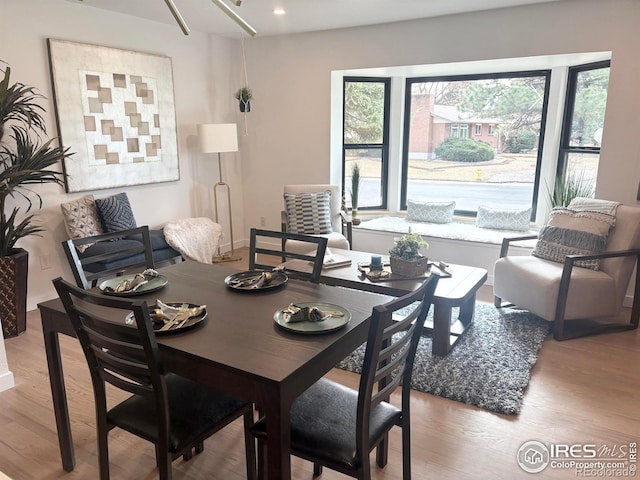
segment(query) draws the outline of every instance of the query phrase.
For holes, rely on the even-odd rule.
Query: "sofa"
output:
[[[83,262],[83,269],[90,273],[113,272],[131,264],[144,262],[145,257],[142,236],[139,232],[129,236],[128,231],[136,229],[137,225],[126,193],[120,193],[109,197],[96,199],[91,195],[86,195],[76,200],[61,204],[65,227],[69,238],[72,242],[62,242],[68,258],[71,263],[69,248],[73,247],[78,259]],[[149,233],[154,265],[166,261],[182,261],[182,255],[167,243],[162,229],[150,229]],[[110,255],[129,250],[139,252],[127,257],[119,256],[114,257]],[[122,233],[122,236],[116,235],[108,241],[99,241],[104,234]],[[95,238],[96,242],[86,242],[76,245],[72,240]],[[90,257],[95,257],[95,261],[84,263]]]

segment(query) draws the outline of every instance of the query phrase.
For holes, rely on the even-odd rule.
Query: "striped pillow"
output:
[[[566,208],[553,208],[548,223],[541,229],[538,242],[533,251],[532,255],[563,264],[567,255],[582,254],[595,254],[603,252],[606,248],[608,234],[610,229],[615,223],[615,217],[603,213],[574,211]],[[599,271],[600,265],[599,259],[592,260],[576,261],[574,265]]]
[[[331,197],[331,190],[324,191],[326,192],[310,193],[300,193],[296,194],[288,193],[284,193],[285,204],[288,222],[287,228],[289,232],[303,234],[327,234],[333,232],[331,221],[331,211],[330,207]]]

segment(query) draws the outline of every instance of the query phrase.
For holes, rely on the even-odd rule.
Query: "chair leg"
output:
[[[257,468],[258,466],[257,474],[258,480],[266,480],[266,464],[265,464],[267,456],[266,448],[266,442],[261,440],[257,440]]]
[[[110,475],[109,468],[108,440],[108,432],[102,432],[98,428],[98,450],[99,460],[100,476],[100,480],[109,480]]]
[[[188,461],[192,459],[193,457],[193,452],[192,448],[189,448],[183,455],[183,459],[184,461]]]
[[[377,464],[380,468],[384,468],[388,461],[388,432],[383,438],[378,445],[376,449],[376,460]]]
[[[204,442],[202,441],[200,442],[198,442],[195,446],[195,453],[198,454],[202,453],[204,449]]]
[[[313,470],[313,475],[315,476],[319,476],[321,475],[323,470],[323,466],[319,463],[315,462],[313,464],[314,469]]]
[[[410,429],[409,422],[405,422],[402,427],[402,452],[403,474],[403,480],[411,480],[411,452]]]
[[[494,304],[495,308],[502,308],[502,300],[500,297],[496,296],[494,296]]]
[[[247,477],[248,480],[255,480],[257,476],[256,473],[256,459],[255,444],[251,432],[251,428],[253,424],[254,416],[253,406],[243,415],[244,425],[245,449]]]
[[[159,480],[172,480],[172,456],[170,452],[162,448],[158,448],[158,461],[157,463],[159,471]]]

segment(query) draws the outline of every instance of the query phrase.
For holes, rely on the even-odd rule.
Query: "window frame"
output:
[[[391,77],[345,76],[342,83],[342,192],[343,198],[346,198],[346,180],[347,176],[346,167],[347,150],[380,149],[381,153],[380,191],[381,203],[382,204],[364,207],[359,205],[358,211],[375,210],[388,209],[388,190],[389,140],[391,96]],[[347,83],[380,83],[384,85],[384,103],[382,143],[354,143],[346,144],[345,137],[346,95],[345,95]]]
[[[540,188],[544,140],[547,121],[552,69],[545,68],[536,70],[498,72],[477,74],[447,75],[411,77],[406,77],[405,81],[404,104],[404,115],[402,127],[402,146],[400,200],[399,210],[406,212],[407,206],[407,183],[410,131],[412,87],[413,83],[464,81],[509,78],[520,78],[536,76],[545,77],[545,82],[537,150],[536,162],[533,191],[531,202],[531,221],[535,221]],[[475,218],[478,212],[466,210],[455,210],[455,215]],[[494,124],[493,135],[497,134],[497,129]]]
[[[601,151],[601,146],[572,146],[571,142],[572,124],[577,92],[578,75],[582,72],[607,68],[611,69],[611,60],[605,60],[597,62],[577,65],[568,67],[566,93],[563,114],[561,133],[558,151],[558,158],[555,178],[561,178],[566,172],[569,155],[573,153],[582,154],[600,155]]]

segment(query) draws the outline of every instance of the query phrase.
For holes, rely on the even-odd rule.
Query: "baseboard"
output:
[[[14,377],[12,371],[8,371],[0,375],[0,392],[2,392],[9,389],[14,387],[15,385]]]

